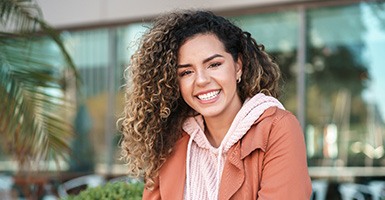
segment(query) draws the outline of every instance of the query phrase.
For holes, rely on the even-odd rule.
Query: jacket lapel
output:
[[[240,141],[238,141],[236,145],[235,145],[229,150],[228,155],[227,162],[229,162],[224,165],[224,167],[222,175],[220,188],[219,195],[219,199],[230,199],[233,194],[241,187],[245,179],[243,162],[242,162],[241,158],[240,149]]]

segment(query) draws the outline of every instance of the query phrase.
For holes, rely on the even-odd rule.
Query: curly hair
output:
[[[158,17],[151,28],[142,37],[139,48],[131,58],[131,63],[126,70],[131,73],[127,79],[127,87],[124,111],[124,116],[120,119],[123,135],[121,143],[122,157],[126,162],[131,176],[144,177],[147,188],[152,188],[154,184],[154,179],[158,174],[160,168],[171,152],[176,142],[182,135],[182,125],[186,118],[194,112],[184,101],[180,94],[177,79],[177,72],[178,50],[188,39],[199,34],[215,34],[224,45],[226,51],[231,54],[234,61],[241,59],[243,63],[241,81],[238,85],[238,93],[242,101],[261,92],[278,98],[279,92],[280,71],[278,66],[264,50],[264,46],[257,43],[248,32],[243,31],[226,18],[216,15],[209,11],[196,10],[172,11]]]

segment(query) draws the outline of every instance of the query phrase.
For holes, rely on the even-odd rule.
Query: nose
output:
[[[199,86],[203,86],[207,85],[210,81],[210,77],[208,73],[204,70],[198,70],[196,74],[196,78],[195,83]]]

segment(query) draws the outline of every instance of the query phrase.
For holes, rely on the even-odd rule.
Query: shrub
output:
[[[142,182],[132,183],[118,182],[114,182],[116,183],[108,183],[105,185],[92,188],[89,188],[79,193],[78,195],[74,196],[69,196],[63,199],[64,200],[128,200],[126,199],[133,200],[141,200],[143,191],[144,185]]]

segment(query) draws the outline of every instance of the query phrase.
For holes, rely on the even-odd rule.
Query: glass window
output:
[[[123,109],[124,91],[122,87],[125,82],[123,77],[124,69],[128,64],[131,56],[137,47],[138,38],[142,35],[145,29],[144,24],[137,23],[122,27],[108,28],[63,33],[66,45],[80,73],[82,81],[80,94],[84,99],[78,99],[79,106],[77,115],[75,119],[75,124],[82,124],[81,128],[82,132],[77,134],[72,146],[74,152],[71,161],[70,169],[78,171],[96,169],[99,171],[111,170],[111,165],[115,162],[119,162],[119,150],[117,146],[120,136],[115,124],[118,117],[122,115]]]
[[[385,34],[384,23],[373,11],[373,5],[367,4],[357,4],[349,6],[313,9],[308,11],[308,38],[306,76],[307,74],[306,93],[306,134],[309,162],[309,166],[383,166],[385,163],[383,146],[385,130],[384,122],[385,108],[384,100],[385,96],[384,90],[385,82],[380,76],[385,73],[385,58],[383,54],[385,50]]]
[[[272,13],[245,16],[241,16],[234,18],[234,22],[244,30],[250,32],[258,44],[263,44],[269,54],[273,56],[279,65],[282,71],[284,82],[284,87],[282,91],[281,98],[287,110],[296,113],[297,105],[296,75],[297,63],[298,31],[299,31],[298,20],[298,12],[294,11],[288,11],[284,12]]]
[[[95,163],[105,162],[108,151],[107,150],[108,144],[101,141],[106,141],[106,122],[108,114],[107,109],[109,75],[110,57],[110,34],[108,29],[102,28],[103,29],[88,30],[69,32],[63,32],[61,36],[65,39],[65,44],[80,74],[81,84],[78,92],[77,103],[78,108],[74,118],[74,124],[75,138],[71,144],[73,153],[71,155],[69,167],[71,171],[91,171],[95,168]]]

